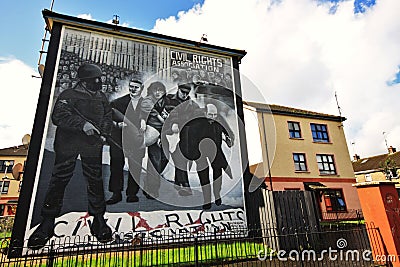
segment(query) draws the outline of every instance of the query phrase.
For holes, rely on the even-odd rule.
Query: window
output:
[[[325,204],[327,212],[339,212],[346,211],[346,205],[345,201],[343,197],[343,193],[341,189],[338,190],[334,189],[329,189],[331,190],[327,190],[324,192],[324,196]]]
[[[320,174],[336,174],[336,170],[335,166],[334,159],[333,155],[317,154],[316,156],[319,170]]]
[[[1,193],[3,194],[7,194],[9,190],[10,181],[1,181],[0,184]]]
[[[295,171],[307,171],[307,168],[305,154],[303,153],[293,153],[294,167],[295,165]]]
[[[329,139],[327,129],[327,125],[321,124],[317,124],[311,123],[311,128],[313,140],[315,142],[329,142]]]
[[[1,172],[3,173],[8,172],[6,173],[11,173],[14,165],[14,160],[0,160],[0,174]],[[8,163],[8,167],[7,165]]]
[[[301,138],[301,131],[299,122],[293,122],[289,121],[288,124],[288,126],[290,138]]]

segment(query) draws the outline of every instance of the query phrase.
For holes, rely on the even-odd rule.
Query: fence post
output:
[[[50,249],[48,258],[47,262],[46,267],[53,267],[54,261],[54,255],[55,257],[54,248],[54,240],[52,240],[50,245]]]
[[[216,231],[214,231],[214,235],[215,247],[215,257],[218,262],[218,242],[217,238]]]
[[[199,266],[198,251],[198,238],[199,237],[195,236],[194,249],[195,265],[197,267]]]
[[[296,245],[299,253],[299,257],[300,265],[302,267],[304,266],[302,258],[302,252],[300,247],[299,238],[297,231],[296,229],[295,233]]]
[[[139,246],[140,244],[139,257],[139,266],[143,266],[143,235],[141,239],[140,237],[140,242]]]

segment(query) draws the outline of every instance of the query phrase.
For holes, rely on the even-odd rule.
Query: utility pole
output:
[[[381,134],[383,134],[386,147],[386,148],[388,152],[388,145],[386,135],[387,134],[385,131]]]

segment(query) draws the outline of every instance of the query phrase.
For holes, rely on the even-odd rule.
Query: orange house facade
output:
[[[249,170],[258,177],[263,177],[269,190],[277,191],[296,190],[314,191],[317,197],[316,204],[319,209],[322,220],[337,217],[338,213],[344,218],[356,218],[361,207],[356,190],[353,186],[356,181],[343,129],[344,117],[336,116],[288,107],[250,102],[246,102],[247,109],[256,113],[259,126],[262,151],[262,162],[251,166]]]

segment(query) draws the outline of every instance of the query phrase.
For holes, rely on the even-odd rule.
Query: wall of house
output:
[[[300,177],[304,178],[327,177],[337,177],[354,178],[354,174],[343,129],[340,122],[306,118],[285,116],[281,115],[273,115],[274,125],[269,121],[265,121],[265,124],[269,126],[267,132],[267,138],[268,146],[275,146],[275,152],[273,156],[270,150],[270,161],[271,169],[273,176],[282,177]],[[330,154],[334,155],[337,175],[320,175],[316,159],[316,154]],[[327,125],[330,143],[313,142],[312,134],[310,127],[310,123],[325,124]],[[308,172],[296,172],[294,169],[293,157],[292,153],[306,153]],[[302,139],[291,139],[289,136],[288,125],[288,121],[294,121],[300,123],[302,135]],[[277,133],[271,134],[273,125]],[[262,145],[265,147],[264,139],[262,137]],[[270,119],[264,116],[265,120]]]
[[[351,185],[356,183],[355,177],[343,129],[340,122],[318,119],[284,115],[258,114],[261,129],[263,120],[264,122],[265,133],[261,130],[261,142],[263,150],[263,163],[257,167],[254,166],[255,174],[259,177],[266,177],[266,183],[270,188],[270,181],[268,171],[270,165],[273,190],[284,190],[297,189],[304,190],[304,186],[303,182],[319,182],[333,189],[342,189],[348,210],[361,209],[356,189]],[[332,175],[320,174],[317,163],[316,154],[326,154],[333,155],[335,162],[336,174]],[[310,123],[326,124],[329,137],[329,143],[313,142]],[[295,171],[293,157],[293,153],[304,153],[306,157],[307,171]],[[301,138],[297,139],[290,138],[288,127],[288,121],[291,121],[300,123],[301,133]],[[321,203],[321,211],[327,211],[323,200]],[[267,149],[269,162],[267,160]]]
[[[374,172],[368,173],[371,179],[371,181],[386,181],[386,177],[383,172],[379,171]],[[364,174],[356,174],[356,179],[358,183],[367,182],[366,179],[366,173]]]
[[[22,174],[20,180],[15,180],[12,174],[12,169],[8,168],[6,173],[4,172],[0,173],[0,177],[1,181],[10,181],[8,192],[1,192],[0,201],[0,205],[3,205],[2,209],[3,213],[0,216],[7,215],[15,215],[15,211],[16,203],[19,197],[20,185],[22,182]],[[14,166],[19,163],[21,163],[23,167],[25,162],[26,158],[25,156],[0,156],[0,160],[5,161],[9,161],[14,160]],[[10,201],[14,203],[10,205]],[[7,180],[2,178],[7,177]]]

